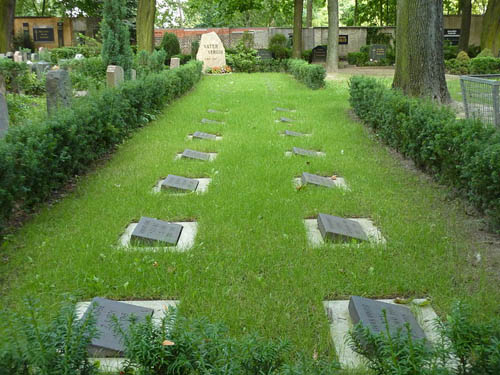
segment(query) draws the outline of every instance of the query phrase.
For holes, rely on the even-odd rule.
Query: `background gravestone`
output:
[[[285,117],[280,117],[280,120],[278,121],[288,123],[293,123],[294,121],[293,119]]]
[[[376,335],[382,332],[386,332],[386,326],[383,311],[385,310],[390,334],[396,333],[399,329],[403,329],[403,335],[407,335],[405,325],[408,324],[411,331],[411,334],[414,339],[425,339],[425,333],[418,323],[410,309],[404,306],[377,301],[357,296],[351,296],[349,303],[349,313],[354,325],[360,323],[365,327],[370,329]]]
[[[56,112],[58,108],[66,107],[70,106],[71,102],[72,93],[70,76],[67,70],[59,69],[57,70],[50,70],[46,76],[46,86],[47,108],[49,115],[51,115]]]
[[[32,69],[33,69],[37,77],[40,79],[44,73],[45,73],[51,68],[52,64],[48,62],[42,61],[38,61],[40,62],[37,62],[32,65]]]
[[[311,54],[311,58],[313,62],[322,62],[326,61],[327,53],[327,47],[321,45],[314,48],[313,47]]]
[[[298,132],[287,130],[286,129],[284,134],[288,136],[293,136],[297,137],[304,136],[305,134]]]
[[[193,134],[193,138],[205,139],[212,140],[216,140],[217,136],[214,134],[207,133],[198,131],[197,131]]]
[[[202,35],[200,42],[199,48],[196,57],[196,59],[203,62],[203,73],[209,68],[218,67],[223,67],[226,65],[225,50],[222,42],[218,36],[215,32],[211,32]]]
[[[179,67],[180,65],[180,58],[178,58],[172,57],[170,60],[170,69],[174,69]]]
[[[122,67],[114,65],[109,65],[107,68],[106,74],[107,80],[107,86],[110,87],[116,87],[124,81],[124,72]]]
[[[296,147],[293,147],[292,152],[297,155],[306,156],[316,156],[318,155],[317,151],[309,150],[304,149]]]
[[[165,180],[161,183],[161,188],[166,189],[172,188],[178,190],[186,190],[195,191],[198,186],[199,182],[198,180],[179,176],[171,175],[169,174]]]
[[[160,244],[166,246],[171,245],[175,246],[177,244],[183,228],[180,224],[171,223],[147,217],[141,217],[140,221],[134,229],[131,235],[131,243],[134,245],[142,245],[140,244],[153,245]]]
[[[203,118],[202,117],[201,123],[208,124],[224,124],[224,122],[222,122],[214,120]]]
[[[9,121],[8,110],[6,101],[5,97],[6,93],[5,86],[5,82],[3,76],[0,75],[0,138],[4,137],[8,130]]]
[[[147,316],[152,317],[154,310],[149,308],[137,306],[130,304],[97,297],[91,301],[91,302],[82,319],[84,320],[91,311],[96,321],[96,328],[99,334],[98,338],[93,338],[88,349],[91,356],[98,357],[121,356],[125,349],[120,336],[115,333],[115,328],[117,323],[126,333],[130,325],[130,320],[132,316],[140,322],[145,321]]]
[[[303,172],[301,179],[303,185],[308,184],[319,185],[317,186],[333,187],[336,183],[330,178],[313,174],[307,173],[308,172]]]
[[[16,51],[13,56],[13,61],[16,62],[23,62],[23,57],[21,52],[20,51]]]
[[[132,80],[136,80],[137,76],[137,73],[135,69],[131,69],[130,75],[130,79]]]
[[[318,228],[324,240],[331,240],[335,241],[339,240],[344,241],[348,241],[352,239],[367,241],[368,237],[359,223],[355,221],[320,213],[317,218]]]
[[[257,52],[259,57],[263,60],[271,60],[272,58],[272,54],[270,50],[268,49],[258,49]]]
[[[207,161],[210,159],[210,155],[207,153],[196,151],[189,149],[185,149],[182,154],[182,158],[188,158],[202,160]]]
[[[379,61],[386,58],[387,45],[379,44],[373,44],[375,45],[370,45],[369,56],[371,61]]]

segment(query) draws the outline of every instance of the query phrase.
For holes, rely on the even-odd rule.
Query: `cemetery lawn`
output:
[[[78,300],[89,300],[95,296],[117,299],[177,299],[181,301],[180,313],[226,323],[234,335],[257,331],[267,337],[286,337],[292,342],[294,351],[312,355],[316,349],[321,356],[335,357],[322,300],[347,299],[351,294],[372,297],[429,297],[437,313],[444,317],[455,300],[464,299],[472,303],[478,318],[498,315],[499,285],[481,264],[473,266],[474,253],[484,251],[462,202],[450,198],[449,190],[434,183],[382,145],[372,133],[350,115],[347,81],[328,82],[325,89],[312,91],[285,74],[234,74],[226,76],[205,77],[194,90],[169,106],[157,119],[120,146],[112,158],[78,181],[76,189],[58,202],[44,208],[2,244],[1,305],[20,309],[22,299],[29,296],[37,298],[42,308],[54,308],[71,295]],[[128,224],[145,216],[170,221],[196,220],[199,225],[194,248],[187,252],[128,252],[117,249],[118,240]],[[312,247],[308,244],[303,220],[321,212],[338,216],[371,218],[387,241],[387,245],[333,246]],[[167,193],[152,194],[152,187],[167,174],[214,179],[206,193],[180,196]],[[297,190],[291,182],[303,172],[344,177],[351,191],[310,186]],[[214,161],[174,160],[175,155],[187,148],[219,154]],[[326,152],[324,158],[285,157],[284,153],[294,146]],[[189,140],[185,136],[198,130],[223,135],[223,141]],[[279,136],[286,129],[313,134],[302,138]],[[202,118],[226,121],[224,125],[199,123]],[[295,124],[275,123],[282,116],[297,119]],[[272,112],[275,107],[294,108],[296,113]],[[206,113],[209,108],[230,111],[226,113]]]

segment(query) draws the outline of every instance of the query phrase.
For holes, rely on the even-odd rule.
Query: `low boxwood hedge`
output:
[[[500,230],[500,134],[493,126],[485,124],[477,120],[457,119],[455,115],[449,108],[438,105],[430,101],[408,97],[396,90],[389,89],[381,82],[372,78],[355,76],[349,81],[350,93],[350,103],[357,116],[374,129],[380,138],[386,143],[414,161],[418,167],[432,174],[440,181],[453,186],[467,197],[477,208],[490,216],[495,229]]]
[[[28,208],[47,199],[55,189],[59,188],[73,176],[82,172],[94,161],[110,151],[127,137],[136,129],[147,123],[153,113],[194,86],[201,76],[202,63],[193,61],[177,69],[147,76],[143,79],[125,82],[116,89],[104,89],[90,96],[76,100],[72,107],[61,111],[40,123],[30,123],[10,129],[6,137],[0,141],[0,224],[10,217],[15,202],[24,208]]]
[[[325,68],[319,65],[311,64],[303,60],[296,59],[288,60],[288,67],[289,71],[295,78],[303,83],[307,86],[312,89],[318,89],[324,86],[325,82],[326,73]]]

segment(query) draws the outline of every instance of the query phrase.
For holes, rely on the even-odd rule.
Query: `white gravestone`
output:
[[[106,71],[107,79],[107,86],[110,87],[116,87],[124,81],[124,72],[122,67],[113,65],[109,65],[107,68],[107,73]]]
[[[14,62],[19,62],[17,63],[23,62],[23,57],[21,52],[20,51],[16,51],[14,54],[13,58]]]
[[[209,68],[218,67],[223,67],[226,65],[225,50],[222,42],[218,36],[215,32],[211,32],[202,35],[199,48],[196,57],[196,59],[203,62],[203,73]]]
[[[82,54],[76,54],[74,58],[76,60],[81,60],[85,59],[84,55]]]
[[[131,69],[130,78],[132,80],[136,80],[137,74],[137,73],[135,69]]]
[[[170,69],[178,68],[180,65],[180,58],[173,58],[175,57],[171,58],[170,63]]]

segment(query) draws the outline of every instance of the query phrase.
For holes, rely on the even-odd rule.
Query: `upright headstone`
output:
[[[46,86],[47,108],[49,115],[50,115],[56,112],[58,108],[70,106],[71,102],[72,93],[70,76],[67,70],[60,69],[56,70],[50,70],[46,76]]]
[[[8,130],[9,121],[8,110],[6,101],[5,96],[6,92],[5,87],[5,82],[3,78],[4,77],[0,75],[0,138],[4,137]]]
[[[369,56],[371,61],[379,61],[385,58],[386,58],[387,45],[379,44],[373,44],[375,45],[370,45]]]
[[[39,54],[37,53],[32,53],[31,56],[31,61],[36,62],[39,60]]]
[[[48,71],[49,71],[52,65],[51,63],[44,61],[39,61],[35,63],[34,63],[32,67],[32,68],[39,79],[42,75]]]
[[[81,60],[85,59],[85,56],[82,54],[76,54],[74,58],[76,60]]]
[[[49,50],[45,47],[39,47],[38,52],[41,54],[46,52]]]
[[[137,74],[136,70],[135,69],[131,69],[131,71],[130,75],[131,75],[130,79],[132,80],[136,80]]]
[[[222,67],[226,65],[225,50],[222,42],[218,36],[215,32],[211,32],[202,35],[198,51],[196,57],[196,59],[203,62],[203,73],[209,68],[218,67]]]
[[[119,333],[116,332],[117,324],[123,331],[127,332],[132,319],[136,319],[137,323],[145,321],[147,317],[153,317],[154,310],[149,308],[137,306],[132,304],[115,301],[98,297],[95,297],[92,301],[85,313],[83,319],[87,317],[88,314],[92,313],[95,320],[98,337],[93,338],[88,349],[91,356],[98,357],[121,356],[125,349],[124,345]]]
[[[21,52],[22,57],[22,61],[25,62],[27,62],[29,57],[30,57],[28,53],[29,52],[22,51],[24,52]]]
[[[107,86],[110,87],[116,87],[124,81],[124,72],[122,67],[113,65],[109,65],[107,68],[107,73],[106,71],[107,79]]]
[[[20,51],[16,51],[13,56],[13,61],[16,62],[23,62],[23,57],[21,52]]]
[[[174,69],[179,67],[180,65],[180,58],[178,58],[172,57],[170,60],[170,69]]]

